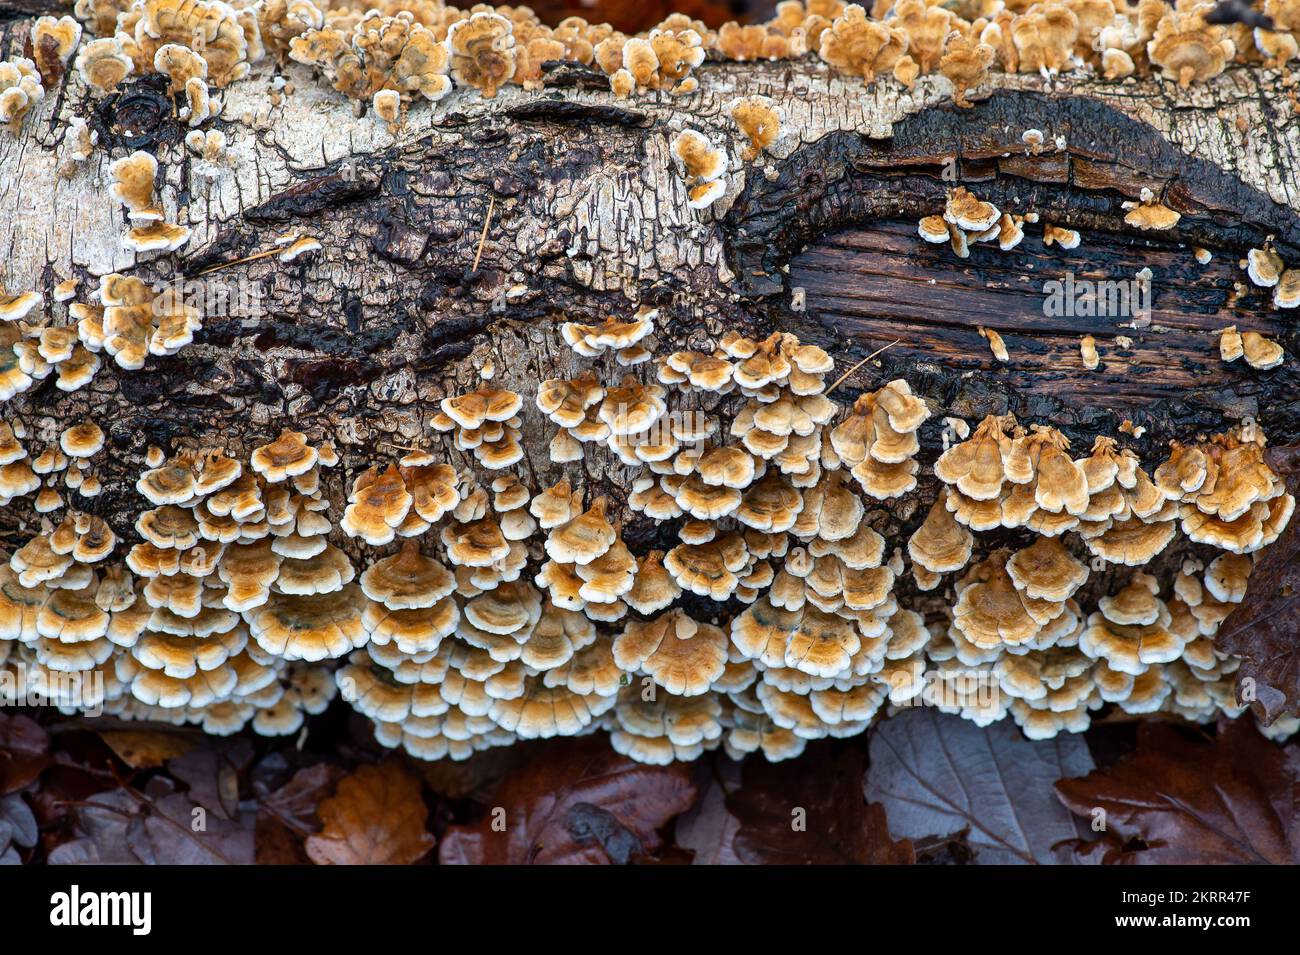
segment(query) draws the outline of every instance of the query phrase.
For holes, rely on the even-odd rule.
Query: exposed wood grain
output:
[[[1231,324],[1276,338],[1292,324],[1289,315],[1272,308],[1264,291],[1255,289],[1231,304],[1233,283],[1240,275],[1234,253],[1221,251],[1206,267],[1196,263],[1189,248],[1170,242],[1103,233],[1086,234],[1079,248],[1068,251],[1042,245],[1041,227],[1026,226],[1026,239],[1012,252],[1001,252],[994,243],[973,245],[969,259],[959,259],[948,245],[930,245],[917,237],[915,220],[893,220],[824,237],[791,260],[790,285],[804,288],[810,315],[847,336],[904,340],[893,351],[895,360],[930,359],[960,370],[991,370],[1014,389],[1047,389],[1066,400],[1077,399],[1122,413],[1193,390],[1233,386],[1259,375],[1243,363],[1225,364],[1218,357],[1218,331]],[[1153,272],[1150,327],[1133,327],[1133,316],[1054,316],[1046,314],[1044,284],[1072,273],[1076,281],[1131,281],[1144,266]],[[977,327],[996,328],[1006,340],[1012,358],[1007,366],[995,361]],[[1088,333],[1097,339],[1102,364],[1091,372],[1083,366],[1078,345]],[[1131,348],[1115,344],[1121,335],[1133,339]]]

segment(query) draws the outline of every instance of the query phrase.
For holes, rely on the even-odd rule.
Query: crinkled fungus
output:
[[[477,88],[485,98],[494,98],[499,87],[514,76],[516,68],[515,40],[510,19],[490,10],[476,12],[466,19],[455,22],[448,29],[445,43],[450,59],[450,73],[457,82]]]
[[[726,184],[723,178],[727,168],[727,160],[725,152],[711,143],[705,136],[697,131],[688,129],[676,134],[670,145],[670,151],[687,186],[687,204],[690,209],[705,209],[726,192]]]
[[[733,121],[748,140],[748,144],[742,152],[742,160],[752,161],[777,142],[781,134],[782,111],[769,97],[751,96],[736,100],[730,107],[730,115]]]

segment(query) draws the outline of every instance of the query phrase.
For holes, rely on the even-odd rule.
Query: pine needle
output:
[[[828,395],[847,380],[856,371],[869,361],[882,353],[889,348],[901,343],[901,339],[897,339],[870,354],[858,362],[847,371],[826,390],[825,394]]]
[[[278,247],[273,249],[267,250],[234,260],[213,265],[199,271],[195,277],[204,275],[211,272],[254,261],[278,254],[283,251],[283,248]]]
[[[495,197],[493,195],[490,199],[489,206],[485,219],[479,241],[476,253],[471,271],[476,272],[478,269],[493,214],[495,201]]]

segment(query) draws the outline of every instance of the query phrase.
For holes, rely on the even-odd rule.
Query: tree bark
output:
[[[398,136],[293,65],[285,71],[296,89],[274,97],[265,72],[228,88],[216,127],[228,135],[227,157],[213,168],[184,148],[186,128],[150,76],[96,101],[74,75],[50,93],[15,136],[0,136],[0,211],[11,225],[0,277],[12,289],[43,288],[75,276],[87,302],[103,274],[122,270],[156,282],[192,279],[257,287],[262,316],[207,314],[193,346],[129,372],[107,360],[89,387],[66,395],[47,380],[5,408],[47,442],[70,423],[89,416],[109,433],[103,495],[88,505],[124,532],[141,506],[134,487],[147,447],[219,445],[241,458],[286,425],[338,443],[348,476],[404,446],[430,441],[437,399],[472,387],[485,360],[495,363],[499,383],[531,396],[539,379],[569,376],[583,365],[559,339],[556,316],[590,320],[649,304],[661,309],[656,352],[710,345],[727,328],[759,335],[780,327],[829,348],[841,370],[897,339],[839,387],[839,400],[903,375],[937,412],[922,433],[924,461],[938,453],[945,414],[973,420],[1002,410],[1061,427],[1081,451],[1128,419],[1147,430],[1135,445],[1150,468],[1163,456],[1167,439],[1221,430],[1245,416],[1258,417],[1274,444],[1300,438],[1296,323],[1247,282],[1236,260],[1271,235],[1284,259],[1300,262],[1300,131],[1277,74],[1239,67],[1187,91],[1156,80],[1116,82],[995,74],[973,109],[954,108],[944,78],[924,77],[910,93],[889,79],[866,88],[811,57],[794,62],[705,64],[697,95],[613,98],[600,75],[562,64],[541,93],[507,86],[493,101],[459,90],[436,106],[415,106]],[[1083,243],[1070,253],[1042,246],[1040,224],[1013,253],[980,244],[965,261],[916,237],[916,219],[942,210],[944,191],[958,181],[1001,208],[1081,230]],[[167,217],[194,230],[180,254],[135,256],[122,250],[123,208],[108,196],[107,163],[135,148],[156,153]],[[1115,318],[1052,318],[1042,313],[1042,280],[1064,274],[1126,280],[1145,264],[1155,273],[1152,326],[1133,330]],[[691,210],[667,149],[675,132],[689,126],[729,149],[726,196],[706,211]],[[620,494],[628,477],[608,453],[588,453],[578,472],[549,463],[545,449],[552,430],[528,402],[524,469],[537,487],[567,475]],[[768,157],[743,165],[726,104],[750,93],[771,96],[786,112],[785,135]],[[1292,357],[1270,373],[1218,360],[1217,330],[1232,322],[1283,341]],[[1183,217],[1172,231],[1145,234],[1124,224],[1123,206],[1146,186]],[[272,256],[244,262],[286,232],[316,236],[324,249],[287,264]],[[71,164],[67,122],[83,115],[100,137],[90,161]],[[0,510],[6,537],[30,535],[31,511]],[[1010,363],[995,362],[977,326],[999,329],[1010,348]],[[1103,366],[1084,370],[1077,345],[1085,332],[1097,336]],[[5,56],[22,50],[21,22],[2,27]],[[1029,127],[1045,133],[1047,149],[1033,156],[1020,138]],[[1195,264],[1192,245],[1215,253],[1209,268]],[[607,380],[622,373],[611,361],[596,363]]]

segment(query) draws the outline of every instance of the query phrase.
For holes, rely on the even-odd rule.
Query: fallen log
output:
[[[625,373],[653,382],[655,363],[624,368],[611,353],[576,354],[560,327],[654,312],[654,355],[714,351],[730,331],[758,344],[777,331],[833,357],[832,396],[844,407],[900,378],[925,405],[926,421],[915,430],[920,473],[906,494],[868,497],[866,521],[895,553],[896,601],[942,635],[968,578],[920,587],[907,544],[949,482],[935,477],[934,462],[990,415],[1055,429],[1080,460],[1101,437],[1119,440],[1154,475],[1176,441],[1189,445],[1239,428],[1231,442],[1300,442],[1296,322],[1239,264],[1252,248],[1300,259],[1300,139],[1279,73],[1239,65],[1187,89],[1153,77],[1115,83],[1087,75],[992,74],[968,110],[950,103],[946,79],[923,75],[911,90],[884,80],[868,88],[810,56],[776,63],[704,63],[696,94],[614,96],[603,76],[572,64],[553,66],[553,83],[539,92],[506,85],[490,100],[462,87],[388,128],[291,64],[292,90],[276,86],[266,66],[226,88],[215,121],[226,145],[210,158],[196,153],[163,76],[142,75],[99,97],[72,70],[0,148],[0,206],[11,226],[2,276],[9,291],[42,290],[55,326],[72,320],[55,287],[76,279],[75,302],[92,306],[106,276],[119,273],[177,294],[200,314],[202,328],[175,354],[151,355],[134,371],[104,359],[87,387],[64,392],[51,375],[11,398],[4,409],[33,459],[77,422],[93,421],[107,439],[89,467],[102,491],[94,498],[61,489],[72,509],[105,520],[125,557],[142,514],[169,505],[142,499],[137,481],[160,461],[213,447],[245,467],[286,428],[303,434],[312,449],[336,448],[340,467],[322,472],[319,494],[335,524],[383,466],[415,453],[478,476],[460,483],[463,498],[497,478],[468,439],[454,447],[443,400],[484,386],[520,395],[519,460],[510,469],[535,497],[564,478],[587,504],[606,496],[613,525],[634,556],[678,547],[682,521],[657,519],[628,505],[644,474],[597,442],[575,461],[552,461],[553,423],[535,406],[540,381],[577,379],[590,368],[607,390]],[[190,231],[182,249],[163,253],[124,250],[127,217],[110,189],[110,162],[140,151],[156,158],[162,214]],[[923,242],[917,222],[944,213],[957,188],[1019,219],[1021,242]],[[672,145],[689,128],[730,154],[721,199],[693,209]],[[1180,576],[1198,579],[1223,549],[1181,535],[1146,565],[1167,603]],[[1129,592],[1134,568],[1090,556],[1085,540],[1070,537],[1072,554],[1093,566],[1076,597],[1080,630],[1101,599]],[[782,139],[746,163],[730,103],[767,96],[784,116]],[[66,511],[39,512],[27,493],[0,510],[0,531],[11,553],[58,526]],[[1288,359],[1267,371],[1220,359],[1220,332],[1231,325],[1282,344]],[[788,682],[766,712],[762,738],[825,730]],[[978,539],[976,573],[1002,580],[1005,557],[1042,534],[1005,524]],[[398,548],[334,529],[328,539],[357,573]],[[687,595],[678,602],[699,622],[727,630],[745,609],[739,602]],[[745,397],[695,390],[688,403],[729,426]],[[1175,224],[1155,231],[1132,223],[1133,208],[1155,204],[1178,214]],[[522,717],[517,713],[469,734],[476,740],[512,739]],[[907,702],[911,677],[888,677],[874,702]],[[545,532],[528,536],[526,582],[543,569]],[[98,139],[88,159],[73,159],[75,118]],[[5,27],[0,52],[17,56],[27,33],[21,20]],[[554,691],[536,667],[518,673],[519,692]],[[364,659],[365,680],[399,697],[404,688]],[[156,687],[121,709],[158,717]],[[605,651],[623,624],[595,617]],[[319,246],[287,261],[282,251],[303,237]],[[419,539],[442,557],[448,540],[435,529]],[[148,665],[136,661],[115,676],[130,685]],[[1088,335],[1099,357],[1090,369],[1080,349]],[[729,573],[764,561],[754,547]],[[1046,244],[1052,227],[1077,237]],[[461,580],[461,604],[478,595]]]

